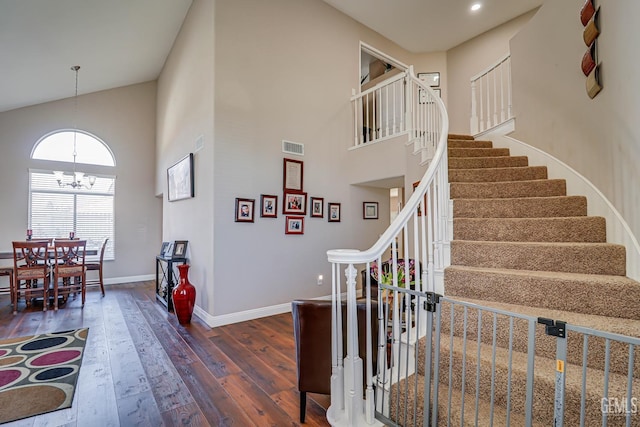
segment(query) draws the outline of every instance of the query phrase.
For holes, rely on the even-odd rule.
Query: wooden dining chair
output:
[[[77,294],[80,290],[82,299],[82,307],[84,307],[86,291],[86,271],[85,264],[86,240],[61,240],[55,239],[54,245],[53,284],[54,310],[58,310],[58,299],[60,295],[66,300],[71,293]]]
[[[98,262],[86,262],[86,271],[97,271],[99,276],[95,279],[88,279],[86,283],[87,286],[92,286],[99,285],[101,290],[102,296],[105,295],[103,275],[103,263],[106,246],[109,239],[105,238],[102,245],[100,250]]]
[[[48,301],[48,294],[50,278],[49,250],[47,241],[13,241],[14,268],[14,284],[12,294],[13,313],[17,315],[17,308],[19,297],[24,296],[27,307],[31,306],[31,300],[42,295],[43,301],[43,311],[47,311]],[[42,280],[42,287],[37,283]]]
[[[3,276],[8,276],[9,282],[9,289],[8,287],[9,292],[8,292],[10,296],[13,295],[14,289],[14,272],[13,267],[9,266],[7,267],[0,267],[0,277]],[[0,294],[6,293],[6,289],[4,288],[0,290]]]

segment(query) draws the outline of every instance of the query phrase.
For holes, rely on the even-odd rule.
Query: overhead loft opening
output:
[[[372,142],[376,142],[398,136],[406,131],[405,112],[406,105],[404,101],[406,96],[405,80],[409,67],[372,47],[360,42],[360,65],[359,88],[353,92],[357,119],[355,145],[357,146]]]
[[[408,67],[391,57],[376,49],[361,42],[360,47],[360,90],[363,91],[386,79],[407,69]]]

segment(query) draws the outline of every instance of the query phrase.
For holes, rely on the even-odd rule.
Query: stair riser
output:
[[[451,241],[451,265],[458,265],[488,268],[499,268],[521,270],[548,271],[625,276],[626,268],[626,255],[625,248],[619,245],[593,244],[523,244],[519,243],[455,241]]]
[[[527,275],[489,274],[451,269],[445,269],[446,294],[450,296],[545,308],[555,310],[640,320],[640,304],[630,298],[623,298],[627,295],[634,295],[638,293],[637,285],[625,281],[618,283],[611,281],[596,284],[576,278],[572,280],[558,277],[549,278]]]
[[[533,418],[550,426],[553,425],[554,381],[554,377],[536,375],[534,382],[534,403]],[[454,351],[452,361],[452,388],[461,391],[463,366],[466,373],[465,382],[465,392],[474,396],[476,392],[476,381],[477,363],[475,357],[469,352],[466,357],[466,363],[463,365],[463,353]],[[526,371],[517,370],[518,366],[513,366],[511,374],[511,390],[510,399],[512,409],[520,413],[524,413],[526,398]],[[568,383],[565,388],[565,414],[564,423],[568,426],[575,426],[580,425],[580,416],[581,412],[580,403],[581,393],[579,387],[571,387]],[[602,416],[601,409],[602,387],[598,391],[587,389],[585,413],[585,426],[600,425]],[[494,404],[506,407],[507,400],[508,378],[509,373],[508,366],[495,366]],[[482,361],[480,365],[480,396],[487,400],[492,393],[491,382],[493,370],[490,361]],[[449,358],[449,351],[440,354],[441,383],[448,384]],[[566,369],[567,375],[579,377],[580,371]],[[624,384],[618,384],[616,388],[620,393],[624,388]],[[468,341],[468,346],[476,344]]]
[[[610,341],[610,371],[626,376],[628,371],[628,345],[615,341]],[[556,355],[556,338],[546,334],[544,325],[537,325],[536,329],[535,350],[535,355],[555,360]],[[605,340],[597,337],[590,337],[588,351],[587,366],[595,369],[604,370],[605,350]],[[520,318],[513,318],[512,345],[512,350],[527,354],[528,340],[528,322]],[[583,335],[569,330],[567,337],[567,362],[582,367],[583,347]],[[496,345],[501,348],[508,349],[509,343],[510,317],[502,315],[496,315]],[[492,346],[493,340],[493,314],[483,310],[481,322],[481,342]],[[477,340],[478,335],[478,310],[467,309],[467,338]],[[451,304],[442,304],[441,332],[441,340],[449,338],[451,331],[450,323],[451,309]],[[454,336],[463,337],[464,331],[464,307],[457,305],[454,310]],[[424,376],[424,345],[419,350],[419,373]],[[638,357],[634,361],[634,376],[640,379],[640,361]]]
[[[524,167],[528,166],[528,158],[523,156],[511,156],[507,157],[454,157],[448,159],[448,163],[449,170],[460,169],[496,168],[507,167]]]
[[[565,197],[537,197],[513,199],[458,199],[453,201],[453,212],[454,218],[482,218],[530,218],[553,217],[574,217],[587,215],[587,205],[586,198],[581,196],[567,196]]]
[[[448,148],[448,155],[450,158],[455,157],[490,157],[497,156],[502,157],[510,155],[509,149],[501,148]]]
[[[460,198],[465,199],[517,198],[526,197],[541,197],[562,196],[566,196],[566,184],[565,180],[537,180],[533,181],[506,182],[488,183],[450,183],[450,197],[454,199]]]
[[[451,140],[474,140],[474,137],[470,135],[460,134],[456,134],[450,133],[452,134],[448,134],[448,139]]]
[[[469,169],[458,169],[449,171],[449,180],[451,183],[458,182],[499,182],[522,181],[538,180],[547,179],[547,171],[546,167],[519,167],[515,168],[491,168]]]
[[[497,219],[488,218],[484,219],[466,218],[454,219],[454,239],[459,240],[494,241],[556,242],[585,242],[602,243],[606,242],[606,223],[603,217],[575,217],[574,218],[522,219],[501,218]]]
[[[464,420],[462,420],[462,395],[459,390],[449,390],[445,384],[439,383],[437,408],[438,426],[457,426],[472,427],[483,426],[502,427],[521,426],[525,425],[525,416],[512,410],[510,416],[510,423],[507,422],[506,408],[493,405],[493,419],[491,415],[491,402],[480,398],[479,405],[479,411],[475,412],[475,395],[465,394]],[[407,381],[403,380],[391,389],[391,402],[399,402],[399,410],[391,404],[391,418],[399,425],[408,426],[423,425],[424,413],[421,395],[418,397],[420,404],[415,407],[418,422],[414,422],[413,412],[414,408],[412,402],[416,401],[415,390],[424,390],[424,377],[413,375]],[[533,427],[549,427],[533,419]],[[435,416],[432,404],[431,417]],[[432,384],[432,393],[436,393]],[[396,391],[400,391],[400,396],[396,395]],[[476,415],[479,419],[476,424]]]
[[[447,145],[448,148],[493,148],[493,144],[492,141],[469,140],[467,139],[449,139]]]

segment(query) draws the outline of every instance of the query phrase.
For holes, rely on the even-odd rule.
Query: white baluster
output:
[[[472,136],[478,133],[479,120],[477,113],[477,103],[476,94],[477,80],[473,80],[471,83],[471,110],[470,129]]]
[[[497,70],[494,68],[491,72],[493,75],[493,90],[494,94],[493,111],[493,124],[494,126],[499,123],[498,122],[498,117],[497,113],[498,109],[497,96]]]

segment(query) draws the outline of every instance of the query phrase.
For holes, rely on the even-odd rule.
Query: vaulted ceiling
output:
[[[79,80],[79,94],[88,93],[153,80],[158,77],[193,0],[0,0],[0,112],[73,96],[75,88],[75,73],[69,69],[74,65],[80,65]],[[478,12],[471,13],[469,0],[323,0],[331,5],[410,51],[421,52],[446,50],[485,31],[539,6],[544,0],[477,0],[485,3]]]

